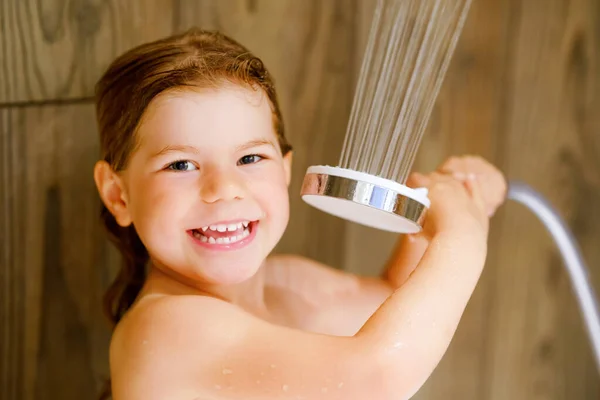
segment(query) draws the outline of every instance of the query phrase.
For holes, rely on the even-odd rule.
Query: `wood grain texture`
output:
[[[33,107],[21,107],[32,102],[67,100],[90,97],[95,80],[114,57],[134,45],[194,26],[220,30],[234,37],[262,58],[276,79],[288,135],[295,148],[290,225],[277,251],[303,254],[333,266],[366,275],[378,275],[397,237],[345,222],[310,208],[299,199],[300,184],[308,165],[337,163],[375,0],[296,1],[292,0],[81,0],[63,1],[6,0],[0,4],[0,277],[0,399],[92,399],[107,373],[108,330],[101,314],[100,297],[119,264],[116,252],[105,242],[97,216],[99,204],[90,172],[98,152],[92,104]],[[450,154],[474,153],[483,155],[501,167],[510,178],[521,179],[534,186],[558,208],[576,234],[591,269],[591,277],[600,294],[600,134],[600,3],[596,0],[476,0],[473,7],[415,163],[415,169],[429,171]],[[415,399],[594,399],[600,397],[600,382],[569,281],[550,237],[531,213],[519,205],[507,204],[493,220],[488,264],[446,356]],[[8,102],[20,107],[1,107]]]
[[[511,178],[524,180],[538,189],[556,206],[574,231],[592,270],[590,275],[597,289],[600,258],[596,249],[589,244],[600,237],[598,198],[600,167],[597,160],[600,155],[598,131],[593,132],[593,125],[599,122],[590,110],[599,100],[597,55],[600,48],[598,40],[598,3],[590,1],[531,1],[511,4],[511,28],[507,37],[510,44],[505,75],[504,104],[501,115],[504,131],[502,167]],[[567,276],[553,244],[539,222],[529,212],[518,206],[508,205],[499,224],[502,247],[497,250],[495,268],[491,271],[493,302],[489,310],[489,335],[486,365],[488,380],[486,397],[492,399],[515,398],[551,398],[555,399],[598,398],[599,392],[597,372],[591,358],[591,350],[575,305]]]
[[[71,1],[51,0],[46,1],[28,0],[5,0],[0,3],[0,89],[0,104],[87,97],[92,95],[94,85],[100,74],[116,56],[125,50],[144,41],[154,39],[171,33],[173,21],[173,12],[172,0],[133,0],[129,1],[107,0],[75,0]]]
[[[2,356],[0,367],[0,398],[8,400],[19,399],[92,399],[107,371],[108,326],[101,314],[101,295],[116,265],[114,254],[108,248],[99,223],[99,204],[92,177],[92,167],[98,152],[93,110],[91,104],[59,107],[40,107],[0,111],[0,143],[2,188],[1,207],[3,232],[11,232],[2,239],[2,311],[0,315]]]
[[[344,249],[343,235],[345,222],[337,218],[322,213],[306,205],[300,198],[300,187],[307,167],[314,164],[336,164],[341,150],[354,90],[354,81],[352,76],[354,56],[353,28],[357,14],[351,1],[342,0],[328,1],[225,1],[221,2],[207,1],[181,0],[176,29],[197,25],[207,29],[218,29],[240,41],[263,60],[275,78],[277,86],[288,137],[294,147],[293,178],[290,187],[291,215],[288,230],[275,251],[300,253],[339,268],[343,265]]]
[[[600,289],[598,239],[600,235],[598,196],[600,185],[599,119],[596,111],[600,97],[598,55],[600,48],[598,31],[600,6],[597,1],[513,1],[475,0],[414,166],[416,170],[429,171],[449,155],[471,153],[483,155],[502,168],[509,178],[523,180],[533,186],[551,201],[568,221],[583,249],[595,287]],[[521,206],[508,203],[493,220],[488,261],[484,274],[468,306],[451,346],[433,375],[414,399],[591,399],[599,397],[599,380],[581,318],[565,270],[549,235],[532,214]],[[393,235],[350,224],[346,231],[348,270],[377,276],[397,238]],[[372,1],[362,7],[373,9]],[[357,30],[365,35],[365,26]],[[361,23],[371,23],[367,17]]]

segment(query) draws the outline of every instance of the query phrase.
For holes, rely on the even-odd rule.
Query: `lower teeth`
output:
[[[250,235],[249,234],[249,228],[245,228],[242,234],[235,236],[224,237],[216,238],[212,237],[208,237],[202,234],[198,230],[194,230],[193,233],[194,237],[200,240],[204,243],[215,244],[230,244],[235,243]]]

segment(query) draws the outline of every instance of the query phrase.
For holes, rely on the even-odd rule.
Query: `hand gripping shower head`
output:
[[[472,0],[378,0],[359,77],[341,158],[338,167],[320,165],[308,167],[300,193],[305,202],[320,210],[347,220],[382,230],[403,233],[415,233],[420,231],[430,203],[427,188],[409,188],[405,183],[454,50],[466,18]]]

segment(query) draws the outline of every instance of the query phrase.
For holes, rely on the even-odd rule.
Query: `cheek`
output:
[[[271,178],[255,184],[253,188],[253,197],[260,203],[261,207],[271,219],[271,223],[280,221],[282,224],[286,224],[289,216],[289,194],[284,174],[274,174]],[[273,221],[273,219],[277,219],[277,221]]]
[[[135,225],[141,229],[148,229],[151,225],[153,229],[158,229],[165,233],[175,225],[171,222],[180,220],[182,213],[188,208],[186,205],[190,198],[191,185],[180,182],[167,181],[158,179],[148,180],[139,180],[130,198],[130,210]]]

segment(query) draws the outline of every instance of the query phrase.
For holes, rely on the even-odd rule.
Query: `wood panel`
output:
[[[114,252],[109,251],[99,221],[99,204],[92,177],[92,168],[99,152],[92,105],[0,109],[0,152],[2,163],[0,168],[1,184],[2,268],[0,314],[0,342],[2,358],[0,365],[0,398],[8,400],[19,399],[92,399],[107,372],[108,325],[101,314],[101,296],[118,263]]]
[[[597,245],[600,234],[598,199],[600,176],[599,118],[592,111],[600,99],[598,56],[600,49],[598,30],[600,4],[593,0],[503,2],[495,0],[475,0],[415,164],[415,169],[428,171],[449,155],[467,153],[483,155],[501,167],[509,178],[523,180],[532,185],[557,206],[576,234],[591,268],[590,275],[600,293],[600,257]],[[599,381],[577,306],[561,261],[547,232],[530,212],[521,206],[508,203],[493,220],[487,266],[448,351],[437,369],[414,399],[585,399],[599,398]],[[349,224],[346,236],[347,269],[369,275],[378,275],[396,239],[395,235]],[[368,18],[362,18],[361,35],[366,36]],[[374,1],[363,3],[367,14],[373,9]]]
[[[107,360],[109,333],[101,316],[100,297],[118,265],[117,255],[106,246],[97,217],[98,202],[90,170],[97,157],[97,142],[92,104],[75,105],[1,108],[3,197],[1,206],[3,232],[13,232],[4,242],[1,285],[5,288],[0,317],[2,353],[1,399],[71,399],[92,398],[108,371]],[[245,3],[238,2],[184,3],[170,10],[169,24],[180,31],[194,25],[221,29],[249,45],[263,43],[255,51],[265,60],[277,79],[289,134],[296,150],[293,182],[291,186],[292,216],[289,233],[277,249],[309,255],[332,265],[341,265],[344,241],[329,241],[343,230],[344,222],[321,214],[302,203],[298,195],[305,168],[313,162],[334,162],[341,147],[352,92],[350,72],[344,68],[352,63],[353,38],[345,34],[351,30],[353,12],[341,1],[327,3],[286,1],[271,9],[259,1],[243,18],[252,22],[240,26],[233,17]],[[10,83],[5,92],[10,94],[20,87],[35,88],[15,101],[59,100],[88,95],[94,81],[102,70],[100,63],[90,67],[89,82],[65,91],[44,92],[45,84],[29,85],[29,74],[17,74],[15,69],[4,72],[24,81]],[[41,76],[59,88],[61,79],[71,82],[84,77],[61,75],[68,60],[74,61],[74,72],[88,66],[88,60],[79,53],[61,63],[51,63]],[[131,46],[135,40],[151,40],[154,36],[138,26],[132,28],[131,38],[114,46],[107,40],[102,50],[106,56]],[[135,7],[118,9],[112,13],[123,21],[134,17]],[[120,30],[115,37],[129,36],[122,21],[117,21]],[[43,10],[35,8],[33,15],[41,14]],[[29,35],[38,28],[27,27]],[[67,18],[57,25],[69,24]],[[172,29],[157,27],[158,32]],[[289,59],[301,60],[289,65]]]
[[[598,289],[600,256],[596,249],[600,232],[598,203],[600,168],[600,140],[597,129],[599,118],[591,111],[600,98],[597,57],[600,47],[597,32],[599,24],[598,3],[594,1],[532,0],[512,5],[511,28],[506,40],[510,43],[505,73],[501,130],[505,135],[502,143],[504,155],[502,165],[510,178],[523,180],[533,185],[557,206],[576,234],[592,270],[590,276]],[[595,398],[599,396],[598,375],[592,360],[589,342],[584,334],[567,278],[554,246],[547,233],[529,212],[520,207],[509,205],[499,223],[503,246],[497,248],[491,290],[495,294],[489,312],[489,336],[486,368],[489,374],[486,397],[493,399],[516,398],[554,398],[558,399]]]
[[[49,2],[7,0],[0,4],[0,242],[0,399],[91,399],[107,372],[108,331],[100,313],[100,297],[118,264],[115,252],[106,243],[97,218],[98,202],[90,172],[98,153],[92,106],[85,103],[99,74],[115,56],[133,45],[196,25],[221,30],[242,42],[263,59],[276,78],[289,137],[295,147],[294,178],[290,188],[291,218],[289,229],[276,250],[303,254],[337,267],[368,275],[377,275],[397,237],[344,222],[306,206],[298,195],[305,168],[313,164],[336,164],[340,152],[365,41],[375,0],[296,1],[292,0],[55,1]],[[600,103],[600,3],[596,0],[476,0],[414,167],[428,171],[451,153],[480,153],[498,164],[510,178],[522,179],[536,187],[558,207],[573,228],[591,266],[591,276],[600,293],[600,207]],[[488,265],[445,358],[415,399],[586,399],[600,396],[598,375],[566,274],[551,239],[532,214],[519,205],[507,204],[493,221]],[[5,108],[14,105],[84,98],[82,105]]]
[[[481,0],[474,3],[433,113],[414,166],[415,170],[430,171],[451,154],[475,153],[495,161],[494,129],[497,123],[495,106],[499,95],[498,85],[503,69],[504,32],[506,23],[506,5],[494,0]],[[485,322],[486,308],[488,297],[486,291],[487,279],[484,275],[469,305],[452,344],[436,371],[414,399],[462,398],[467,399],[484,399],[481,386],[485,384],[485,372],[482,368],[484,358],[487,333]],[[350,224],[347,230],[347,269],[366,275],[378,275],[397,240],[397,235]],[[493,226],[492,233],[492,243],[497,235]],[[368,25],[371,21],[364,18],[363,23]],[[370,6],[371,12],[374,6],[373,0]]]
[[[339,219],[320,212],[304,204],[299,195],[301,183],[307,167],[314,164],[336,164],[340,153],[354,91],[353,69],[354,55],[353,28],[357,14],[352,3],[346,0],[326,1],[297,1],[293,0],[277,1],[207,1],[181,0],[177,29],[188,26],[197,25],[207,29],[218,29],[238,40],[263,59],[276,80],[288,136],[294,148],[293,180],[290,187],[291,217],[288,230],[275,251],[298,253],[311,257],[336,267],[342,267],[344,252],[343,234],[345,222]]]
[[[504,134],[496,129],[500,120],[497,100],[501,99],[505,66],[504,62],[506,50],[509,44],[505,39],[509,23],[509,3],[492,0],[474,1],[465,27],[434,112],[415,167],[425,170],[432,170],[445,158],[454,154],[478,154],[502,167],[501,141]],[[504,245],[498,230],[499,217],[494,218],[491,226],[489,260],[484,273],[475,291],[451,345],[438,368],[415,399],[440,398],[489,399],[484,389],[490,373],[484,368],[487,355],[489,331],[487,320],[489,305],[493,298],[489,290],[490,280],[489,271],[496,268],[495,251]]]
[[[112,0],[39,1],[35,0],[5,0],[0,3],[0,80],[0,104],[29,102],[88,97],[92,95],[94,85],[100,74],[112,59],[125,50],[144,41],[154,39],[171,33],[174,19],[172,1],[166,0],[130,0],[126,1]]]

